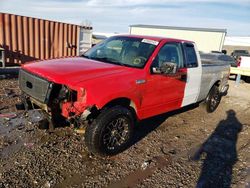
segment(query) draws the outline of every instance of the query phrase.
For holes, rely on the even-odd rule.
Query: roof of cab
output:
[[[140,38],[145,39],[158,41],[159,42],[163,40],[170,42],[189,42],[193,43],[194,42],[182,39],[169,38],[156,36],[152,36],[140,35],[133,35],[127,34],[129,35],[115,35],[117,36],[121,36],[135,38]]]

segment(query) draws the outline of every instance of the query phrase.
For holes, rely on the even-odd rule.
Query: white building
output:
[[[202,28],[180,27],[165,26],[147,25],[131,25],[129,30],[130,34],[143,35],[162,36],[160,37],[174,38],[188,40],[193,41],[197,44],[199,51],[207,52],[216,51],[220,51],[222,50],[226,34],[226,29],[222,29]]]

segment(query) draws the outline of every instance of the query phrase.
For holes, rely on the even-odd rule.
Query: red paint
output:
[[[241,63],[241,57],[238,57],[236,61],[237,67],[240,67]]]
[[[67,102],[62,105],[62,115],[69,118],[69,112],[73,112],[80,115],[87,107],[95,105],[99,108],[101,108],[114,99],[121,98],[129,98],[135,105],[138,118],[142,119],[176,109],[180,108],[184,96],[185,82],[180,80],[180,74],[187,74],[187,69],[180,69],[176,75],[172,77],[163,75],[151,74],[150,71],[150,66],[161,47],[168,42],[184,42],[181,40],[167,39],[156,37],[134,36],[129,36],[133,37],[145,38],[149,39],[159,41],[158,45],[143,69],[133,68],[110,64],[79,57],[80,58],[73,58],[57,59],[27,64],[23,66],[24,69],[35,74],[45,78],[56,83],[63,84],[78,92],[78,101],[72,104]],[[135,80],[145,80],[145,83],[137,84]]]

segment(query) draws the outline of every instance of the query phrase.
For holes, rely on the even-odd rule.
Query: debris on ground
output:
[[[142,170],[144,170],[149,166],[152,161],[153,160],[146,160],[148,161],[144,161],[141,166]]]
[[[6,113],[4,114],[0,114],[0,118],[5,118],[3,119],[9,120],[16,117],[17,115],[14,113]]]
[[[28,143],[24,143],[24,146],[30,148],[32,148],[34,145],[34,143],[30,142]]]
[[[231,80],[228,95],[222,99],[221,103],[215,113],[207,114],[200,106],[174,115],[165,114],[142,121],[136,127],[134,141],[130,148],[116,156],[105,159],[97,158],[88,153],[84,143],[84,128],[60,127],[51,132],[38,128],[44,118],[39,110],[23,111],[17,111],[15,105],[19,103],[20,90],[16,89],[18,84],[17,79],[12,78],[0,80],[0,187],[111,187],[196,187],[200,186],[215,187],[229,187],[236,188],[249,186],[250,180],[250,150],[249,143],[250,125],[250,84],[241,84],[236,88]],[[7,93],[13,97],[6,97],[4,88],[11,88],[12,92]]]
[[[74,130],[76,131],[75,132],[79,134],[84,134],[85,132],[85,128],[78,128]]]

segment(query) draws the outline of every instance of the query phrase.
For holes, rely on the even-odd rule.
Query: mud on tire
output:
[[[95,155],[103,157],[107,156],[114,155],[121,152],[126,149],[129,145],[131,141],[133,133],[134,125],[134,119],[132,114],[130,110],[124,107],[120,106],[115,106],[105,110],[99,114],[99,116],[95,119],[91,125],[87,126],[85,134],[85,142],[89,152]]]

